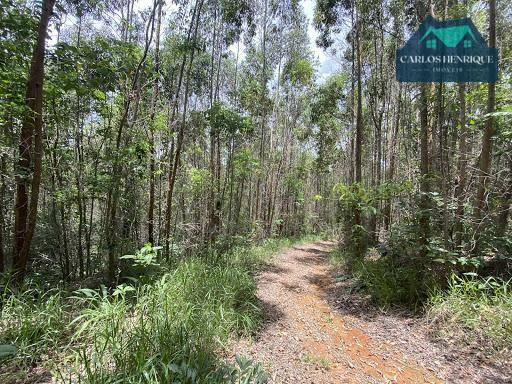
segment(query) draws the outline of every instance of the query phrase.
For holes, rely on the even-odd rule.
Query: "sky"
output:
[[[336,72],[338,66],[336,62],[334,57],[324,50],[316,45],[315,41],[319,34],[315,29],[313,25],[313,20],[315,5],[316,0],[301,0],[306,16],[308,19],[308,34],[311,48],[315,57],[319,61],[318,74],[318,82],[320,83],[324,81],[328,76]]]

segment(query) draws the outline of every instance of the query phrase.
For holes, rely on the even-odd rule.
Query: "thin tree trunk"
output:
[[[461,82],[458,86],[459,116],[460,129],[459,148],[458,171],[458,181],[455,192],[457,203],[455,226],[455,247],[460,248],[462,241],[462,237],[464,209],[464,195],[466,187],[467,175],[467,135],[468,133],[466,123],[466,84]]]
[[[77,254],[79,262],[79,273],[80,277],[83,277],[85,273],[84,262],[83,241],[83,237],[85,218],[85,203],[83,195],[83,150],[82,146],[83,132],[83,122],[81,110],[81,100],[80,93],[77,88],[76,93],[76,132],[75,147],[77,167],[76,179],[77,197],[77,204],[79,220],[78,225]],[[77,48],[80,49],[81,40],[82,18],[79,14],[78,20],[77,43]],[[77,73],[77,79],[79,76],[78,71]]]
[[[216,224],[215,211],[216,213],[216,173],[217,175],[215,158],[216,152],[216,133],[214,128],[210,126],[210,140],[209,163],[211,180],[210,181],[209,196],[208,213],[207,238],[209,242],[213,241]],[[214,104],[214,89],[215,67],[216,39],[217,41],[217,7],[214,11],[212,45],[210,71],[209,98],[210,108],[212,108]]]
[[[155,0],[151,14],[146,28],[145,45],[145,49],[136,69],[133,77],[131,86],[125,98],[124,106],[121,118],[118,125],[115,148],[115,157],[113,161],[112,172],[113,182],[107,200],[107,205],[106,236],[108,252],[108,278],[111,283],[114,282],[117,265],[116,251],[117,239],[117,213],[120,191],[120,177],[122,164],[118,157],[120,152],[123,131],[127,123],[132,99],[132,95],[138,86],[139,78],[142,67],[146,60],[148,51],[154,34],[154,23],[156,8],[156,0]]]
[[[356,126],[355,151],[355,183],[362,183],[361,155],[362,149],[362,136],[363,126],[362,103],[362,74],[360,30],[360,24],[359,15],[356,18],[356,46],[357,68],[357,103]],[[359,258],[363,256],[364,248],[364,240],[362,237],[361,231],[357,228],[358,236],[357,234],[356,254]],[[362,223],[361,216],[361,212],[359,208],[356,208],[354,214],[354,225],[359,227]]]
[[[172,199],[178,166],[180,160],[185,130],[187,107],[189,94],[190,76],[195,53],[195,48],[193,48],[190,55],[189,65],[187,69],[184,93],[184,101],[182,121],[180,125],[176,142],[176,150],[173,157],[173,150],[171,149],[170,155],[171,166],[169,172],[167,200],[167,205],[165,229],[166,239],[165,254],[167,258],[169,258],[170,242],[170,224],[172,203]],[[193,29],[193,36],[192,41],[196,42],[199,22],[203,4],[203,0],[198,0],[195,5],[192,17],[191,25],[187,39],[190,43],[190,37]],[[182,61],[182,65],[180,71],[178,86],[176,93],[175,103],[177,102],[181,85],[184,69],[186,62],[186,55]],[[172,119],[174,120],[176,105],[173,108]]]
[[[262,91],[260,103],[261,113],[260,142],[259,154],[260,166],[263,170],[265,165],[264,148],[265,144],[266,108],[264,102],[265,92],[267,85],[267,78],[266,74],[267,62],[266,52],[267,34],[268,0],[264,0],[264,6],[262,46],[262,55],[263,57],[261,83]],[[255,219],[257,221],[261,219],[261,207],[263,204],[263,194],[261,191],[262,179],[261,174],[258,174],[256,184],[256,188],[255,195],[256,193],[254,221]]]
[[[428,114],[428,102],[429,84],[420,84],[420,98],[419,102],[420,116],[420,184],[419,219],[419,250],[418,255],[423,263],[427,255],[430,233],[430,198],[429,194],[430,188],[429,177],[429,173],[431,169],[431,163],[430,148],[432,141],[432,131],[429,127]],[[429,2],[430,10],[430,14],[434,17],[433,6],[432,2]],[[420,22],[423,22],[423,14],[420,14]]]
[[[429,192],[429,182],[428,177],[430,169],[429,164],[429,150],[428,107],[428,85],[422,83],[420,93],[420,133],[421,137],[420,150],[421,154],[420,173],[420,190],[421,194],[420,199],[420,239],[420,249],[419,254],[422,259],[427,256],[427,247],[429,239],[430,211],[429,213],[430,203],[428,194]]]
[[[352,38],[351,47],[351,58],[352,56],[351,65],[351,70],[352,74],[351,79],[351,123],[354,128],[355,125],[356,115],[355,111],[356,107],[355,102],[355,48],[355,42]],[[351,132],[350,137],[350,156],[349,177],[349,181],[351,184],[355,182],[355,144],[355,134]],[[352,29],[354,26],[354,12],[352,9],[351,16],[351,21]]]
[[[178,139],[176,145],[176,151],[174,150],[175,144],[174,137],[171,141],[171,147],[169,155],[169,165],[168,188],[166,199],[165,231],[165,255],[167,259],[169,258],[171,229],[171,223],[172,201],[177,169],[177,160],[179,161],[184,131],[184,127],[181,126],[178,133]],[[193,41],[196,41],[197,33],[197,28],[199,21],[203,0],[197,0],[194,6],[192,17],[187,35],[187,42],[190,43],[193,32]],[[173,104],[171,108],[171,124],[174,125],[174,121],[178,105],[178,101],[188,56],[184,55],[180,68],[177,87],[174,98]],[[195,48],[191,53],[189,71],[191,67],[194,59]],[[188,102],[188,87],[185,91],[185,97]],[[186,85],[188,86],[189,80],[187,77]]]
[[[400,83],[397,103],[397,107],[391,140],[389,167],[387,180],[389,183],[393,182],[395,173],[395,169],[396,157],[399,151],[397,147],[398,135],[400,124],[402,95],[402,84]],[[391,222],[391,206],[391,197],[386,200],[384,211],[384,227],[387,232],[390,228]]]
[[[160,63],[160,37],[162,13],[162,1],[158,0],[158,4],[157,19],[155,45],[155,64],[153,84],[153,90],[151,102],[150,119],[150,152],[149,187],[148,217],[147,224],[147,242],[154,245],[154,219],[155,197],[155,180],[156,162],[155,135],[154,124],[159,91]]]
[[[495,133],[494,116],[488,116],[485,124],[485,128],[482,141],[482,146],[480,158],[478,177],[478,187],[476,197],[475,220],[477,239],[482,229],[481,222],[486,212],[486,193],[491,171],[492,139]],[[489,0],[489,48],[496,48],[496,0]],[[495,83],[488,83],[487,113],[492,114],[495,109]]]

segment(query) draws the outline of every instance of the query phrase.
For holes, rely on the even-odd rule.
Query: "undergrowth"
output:
[[[512,348],[512,281],[493,278],[462,277],[452,276],[448,289],[443,291],[439,290],[432,294],[426,306],[427,310],[427,317],[432,324],[438,336],[443,339],[457,340],[465,344],[473,344],[490,352],[508,356]]]
[[[412,309],[416,309],[426,300],[429,291],[435,283],[426,279],[421,270],[411,265],[403,265],[396,263],[390,257],[383,257],[376,260],[360,261],[355,263],[354,269],[356,275],[380,307],[388,307],[394,305],[400,305]]]
[[[436,337],[446,340],[452,340],[461,345],[472,345],[490,355],[507,356],[512,349],[512,281],[493,277],[484,278],[470,272],[459,276],[453,273],[446,284],[439,278],[434,278],[434,271],[397,261],[389,255],[381,255],[374,249],[369,252],[363,260],[355,260],[351,254],[337,249],[331,253],[330,262],[337,267],[342,267],[347,272],[357,278],[359,286],[363,288],[380,308],[386,309],[395,306],[424,313]]]
[[[81,289],[70,294],[62,289],[43,293],[35,287],[17,294],[6,290],[2,299],[2,314],[0,320],[0,344],[17,347],[15,356],[4,356],[0,370],[0,383],[22,380],[22,374],[34,366],[42,366],[62,382],[99,383],[161,383],[166,382],[195,383],[238,382],[254,383],[265,382],[265,374],[260,366],[240,357],[231,365],[219,361],[218,354],[233,335],[248,334],[256,331],[261,319],[261,310],[255,294],[256,288],[253,273],[270,259],[271,255],[292,244],[295,240],[269,239],[259,246],[234,248],[229,251],[186,258],[176,263],[158,278],[149,279],[145,276],[129,279],[111,291],[104,287],[97,289]],[[155,266],[156,252],[146,248],[127,260]]]
[[[425,275],[420,268],[418,268],[411,264],[407,264],[398,262],[389,256],[380,256],[377,250],[371,249],[368,256],[361,260],[354,258],[350,253],[337,250],[331,252],[330,260],[332,264],[338,267],[343,267],[349,273],[356,277],[360,286],[371,296],[378,306],[385,309],[394,306],[399,306],[414,310],[421,308],[422,304],[427,300],[429,292],[437,285],[436,281]]]

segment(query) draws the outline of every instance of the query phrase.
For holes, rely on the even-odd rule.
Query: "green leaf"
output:
[[[93,95],[96,100],[100,100],[102,101],[106,100],[106,94],[102,91],[98,89],[96,89],[93,91]]]
[[[4,344],[0,345],[0,360],[14,356],[17,352],[17,350],[16,346],[12,345],[11,345]]]

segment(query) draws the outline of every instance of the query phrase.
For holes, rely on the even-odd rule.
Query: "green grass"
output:
[[[343,267],[348,268],[349,266],[349,255],[346,251],[342,251],[339,247],[336,247],[330,251],[329,254],[329,261],[333,266],[338,267]]]
[[[218,356],[231,337],[254,332],[260,324],[261,312],[257,298],[254,273],[271,260],[272,255],[291,245],[317,239],[308,238],[300,240],[271,239],[252,247],[236,247],[225,253],[212,252],[180,261],[166,273],[152,281],[144,278],[137,283],[119,285],[114,291],[84,289],[71,293],[56,289],[42,294],[38,288],[25,291],[21,294],[6,292],[3,298],[0,322],[0,344],[16,345],[18,354],[3,361],[0,370],[0,382],[5,383],[20,381],[36,366],[43,370],[50,370],[61,382],[100,383],[159,383],[166,382],[199,383],[236,382],[243,379],[248,383],[264,382],[264,373],[260,366],[242,358],[237,359],[235,364],[224,364]]]
[[[18,294],[13,294],[5,291],[2,301],[2,315],[0,319],[1,339],[1,344],[15,344],[17,349],[17,356],[31,364],[39,356],[46,354],[52,349],[59,345],[63,337],[62,331],[70,320],[69,307],[64,299],[61,291],[56,289],[43,292],[42,290],[33,288]]]
[[[322,368],[326,369],[330,369],[332,364],[331,361],[326,358],[314,355],[307,352],[301,356],[301,361],[307,364],[315,365]]]
[[[479,348],[483,348],[491,353],[509,353],[512,348],[512,282],[493,278],[484,279],[471,277],[467,278],[453,277],[447,291],[438,291],[432,295],[427,305],[427,316],[437,331],[437,335],[442,338],[457,340],[464,344],[476,343]]]
[[[198,258],[193,258],[182,263],[171,273],[165,275],[153,284],[142,285],[135,290],[113,296],[97,294],[92,296],[82,295],[83,305],[89,307],[76,319],[78,330],[74,337],[74,344],[78,345],[73,351],[80,362],[78,376],[91,383],[108,383],[121,382],[125,383],[185,381],[200,378],[213,381],[216,349],[222,347],[232,333],[248,333],[254,331],[259,323],[260,311],[255,295],[255,283],[246,270],[226,259],[224,263],[211,265]]]
[[[72,319],[71,306],[65,298],[65,294],[62,290],[56,289],[45,291],[41,288],[31,288],[15,294],[8,290],[4,291],[1,300],[0,333],[0,344],[15,347],[15,358],[7,356],[0,360],[0,382],[4,383],[15,382],[23,382],[26,376],[29,367],[38,364],[51,367],[50,361],[57,358],[59,354],[64,348],[70,337],[70,330],[66,327]]]

